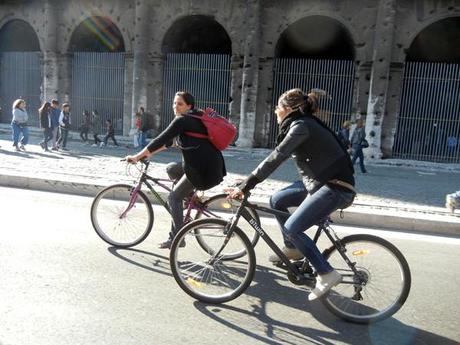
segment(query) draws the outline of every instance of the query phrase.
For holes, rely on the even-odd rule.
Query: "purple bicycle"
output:
[[[125,184],[117,184],[106,187],[97,194],[91,206],[91,222],[98,236],[107,243],[115,247],[126,248],[137,245],[146,239],[152,230],[154,219],[154,214],[150,199],[142,189],[144,185],[150,190],[152,199],[162,206],[170,213],[169,207],[165,199],[155,190],[154,185],[158,186],[170,193],[175,182],[169,179],[156,178],[146,174],[151,161],[145,160],[138,165],[139,176],[133,185]],[[201,192],[196,191],[184,200],[184,225],[195,219],[206,217],[231,218],[232,213],[238,208],[234,200],[228,200],[226,193],[215,195],[209,198],[204,198]],[[248,235],[252,240],[253,246],[257,243],[259,236],[255,231],[249,229],[248,223]],[[203,241],[201,236],[197,236],[198,243],[206,250],[207,244]],[[251,215],[259,222],[259,217],[254,210],[248,209]],[[232,256],[236,258],[245,254],[236,252]]]

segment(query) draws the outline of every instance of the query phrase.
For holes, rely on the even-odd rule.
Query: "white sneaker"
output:
[[[91,145],[91,147],[95,147],[99,146],[95,143]]]
[[[308,300],[311,301],[316,299],[322,296],[332,288],[342,281],[342,276],[335,270],[323,275],[318,275],[318,276],[315,288],[312,290],[308,296]]]
[[[299,250],[295,248],[290,248],[285,246],[282,248],[282,252],[286,255],[289,260],[300,260],[304,258],[304,256]],[[273,263],[277,263],[281,261],[277,254],[273,254],[269,256],[268,260]]]
[[[100,148],[104,147],[105,145],[102,141],[100,144]]]

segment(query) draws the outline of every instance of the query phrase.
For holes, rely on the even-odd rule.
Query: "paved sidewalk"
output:
[[[353,206],[344,211],[344,218],[340,219],[337,213],[333,218],[339,223],[354,225],[383,227],[408,231],[415,231],[460,235],[460,211],[450,215],[444,207],[445,195],[460,189],[460,164],[439,164],[423,162],[395,160],[384,160],[367,163],[369,174],[356,173],[358,195]],[[12,147],[10,129],[8,125],[0,125],[0,185],[93,196],[104,186],[115,183],[126,182],[131,183],[134,179],[129,175],[126,163],[121,162],[120,158],[137,151],[132,146],[132,138],[119,137],[120,147],[110,146],[103,148],[86,145],[77,139],[78,133],[72,132],[68,147],[71,151],[43,152],[38,144],[41,134],[37,129],[31,129],[31,139],[26,152],[15,152]],[[224,152],[228,174],[222,185],[216,187],[207,194],[222,192],[222,187],[230,185],[237,179],[245,177],[270,151],[266,149],[253,149],[231,148]],[[292,162],[287,162],[274,173],[271,178],[258,185],[253,193],[253,199],[266,204],[270,195],[276,190],[295,180],[298,176]],[[169,161],[180,161],[180,153],[176,150],[168,150],[154,156],[150,171],[152,175],[166,177],[165,166]]]

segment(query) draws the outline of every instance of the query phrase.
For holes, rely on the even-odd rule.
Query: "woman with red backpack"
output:
[[[173,108],[175,117],[166,129],[150,142],[146,147],[136,154],[125,158],[130,163],[135,163],[165,149],[175,146],[182,150],[182,166],[184,173],[178,180],[168,198],[168,203],[171,209],[172,225],[168,240],[160,244],[159,248],[170,248],[173,237],[183,225],[183,199],[195,190],[206,190],[218,185],[226,174],[225,163],[221,151],[214,146],[207,137],[208,132],[200,117],[204,115],[203,111],[195,108],[195,100],[192,94],[181,90],[174,95]],[[203,137],[192,136],[186,133],[199,133]]]

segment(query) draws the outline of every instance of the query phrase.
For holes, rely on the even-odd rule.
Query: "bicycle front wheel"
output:
[[[228,194],[220,194],[213,196],[203,203],[204,208],[203,212],[198,212],[195,219],[199,219],[204,216],[221,218],[227,220],[231,218],[241,203],[237,200],[228,199]],[[252,246],[255,247],[260,237],[259,233],[242,217],[238,221],[238,226],[250,240]],[[245,255],[244,249],[242,249],[231,253],[227,251],[226,255],[226,259],[236,259]],[[209,249],[206,242],[207,238],[206,236],[196,236],[197,240],[204,250],[208,251]],[[255,210],[248,207],[246,209],[260,227],[260,220],[259,216]]]
[[[209,303],[223,303],[234,299],[244,292],[253,279],[256,263],[254,251],[246,235],[239,228],[235,228],[231,236],[226,244],[227,221],[214,218],[207,218],[193,221],[186,225],[175,237],[171,247],[170,256],[170,263],[174,278],[181,288],[188,294],[197,300]],[[245,254],[237,260],[225,260],[226,252],[239,251],[243,248]],[[204,251],[197,240],[197,236],[205,238],[209,250]]]
[[[355,274],[342,257],[335,247],[325,251],[324,255],[329,262],[343,277],[342,283],[334,287],[322,301],[327,308],[337,316],[348,321],[358,323],[370,323],[387,318],[399,310],[407,299],[411,285],[411,274],[407,261],[399,250],[391,243],[381,238],[371,235],[359,234],[342,238],[341,243],[346,250],[345,254],[355,266],[358,274]]]
[[[91,220],[94,228],[99,237],[109,244],[116,247],[125,248],[134,246],[142,242],[149,234],[152,228],[154,216],[152,207],[148,198],[142,191],[138,191],[136,196],[133,195],[133,186],[122,184],[118,184],[107,187],[97,194],[91,206]]]

